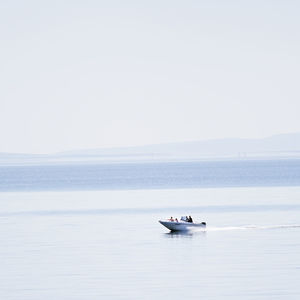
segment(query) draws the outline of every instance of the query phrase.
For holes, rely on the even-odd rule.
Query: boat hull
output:
[[[185,231],[198,228],[202,228],[202,229],[206,228],[206,224],[205,222],[201,223],[195,223],[183,222],[169,221],[165,221],[159,220],[159,223],[166,227],[168,229],[172,231]]]

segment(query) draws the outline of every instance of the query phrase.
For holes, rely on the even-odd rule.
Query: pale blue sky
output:
[[[197,0],[177,1],[95,1],[26,1],[0,0],[0,31],[1,37],[0,60],[1,64],[0,115],[0,152],[23,152],[46,153],[74,149],[138,145],[166,142],[232,137],[256,138],[274,134],[300,131],[300,93],[299,89],[300,51],[300,5],[298,1],[201,1]]]

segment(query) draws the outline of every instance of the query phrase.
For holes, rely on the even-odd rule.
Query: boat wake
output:
[[[167,233],[165,233],[166,237],[172,237],[170,238],[181,237],[191,237],[197,235],[205,235],[210,232],[234,231],[243,230],[285,230],[300,229],[300,225],[298,224],[284,224],[280,225],[260,226],[256,225],[238,226],[215,227],[213,227],[209,226],[205,228],[190,228],[189,230],[183,231],[171,231]]]
[[[240,226],[216,227],[212,227],[208,226],[206,229],[206,231],[222,231],[241,230],[263,230],[282,229],[287,229],[300,228],[300,225],[298,224],[283,224],[281,225],[270,225],[266,226],[262,225],[252,225]]]

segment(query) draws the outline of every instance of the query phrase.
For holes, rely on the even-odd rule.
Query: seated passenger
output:
[[[171,217],[169,220],[173,222],[174,220],[172,216]]]
[[[189,216],[188,221],[188,222],[193,223],[193,220],[191,216]]]
[[[178,220],[179,219],[175,218],[175,221],[178,222]]]

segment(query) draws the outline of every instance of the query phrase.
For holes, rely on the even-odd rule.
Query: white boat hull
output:
[[[178,222],[174,221],[165,221],[159,220],[159,224],[160,223],[167,228],[172,231],[186,231],[191,229],[202,228],[206,228],[206,224],[205,222],[199,223],[193,223],[181,221]]]

